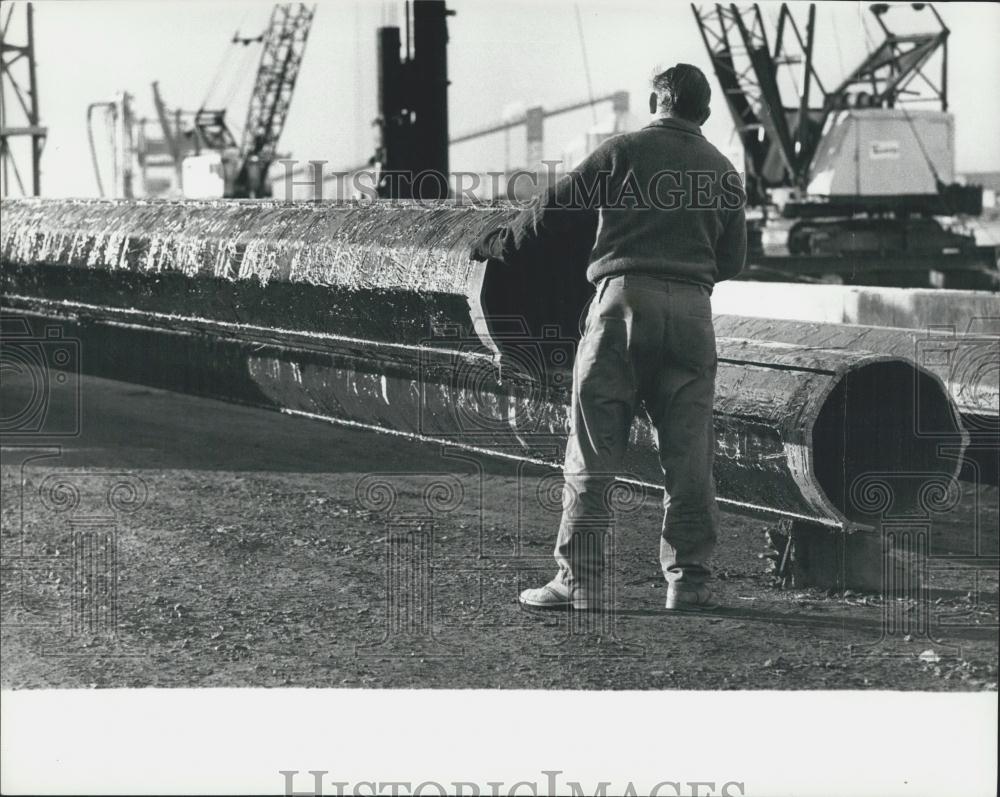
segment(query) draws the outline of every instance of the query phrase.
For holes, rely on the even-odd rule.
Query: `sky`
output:
[[[85,117],[88,103],[109,99],[124,89],[133,94],[139,115],[154,115],[150,83],[157,79],[167,104],[193,109],[228,102],[234,128],[241,128],[258,52],[229,44],[234,31],[253,36],[264,28],[272,5],[265,2],[217,2],[210,0],[120,0],[116,2],[43,0],[34,5],[41,121],[50,128],[43,161],[44,196],[96,196],[97,190],[87,144]],[[456,15],[449,18],[450,124],[452,135],[498,120],[513,109],[539,104],[550,106],[622,89],[630,92],[637,122],[644,123],[649,79],[655,69],[686,61],[711,70],[689,3],[654,0],[448,0]],[[329,0],[319,3],[292,106],[279,149],[300,160],[328,160],[330,170],[365,162],[374,148],[372,121],[376,114],[375,39],[379,24],[402,24],[403,0]],[[1000,4],[950,3],[937,7],[951,30],[950,91],[956,122],[957,171],[1000,171],[1000,95],[994,84],[1000,72]],[[877,29],[864,2],[820,3],[817,14],[817,67],[827,83],[835,83],[866,54],[864,17],[873,37]],[[515,132],[506,148],[503,134],[452,147],[452,169],[483,171],[523,165],[523,133]],[[591,109],[546,121],[546,157],[559,157],[567,145],[595,121]],[[708,138],[727,153],[733,150],[732,125],[712,76],[715,112],[703,128]],[[899,11],[900,27],[927,17],[908,8]],[[765,20],[773,27],[779,5],[764,3]],[[19,35],[14,22],[8,35],[13,40]]]

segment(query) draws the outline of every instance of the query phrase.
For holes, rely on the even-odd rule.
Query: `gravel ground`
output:
[[[516,592],[551,576],[550,551],[558,515],[551,494],[559,480],[547,471],[444,451],[388,436],[100,379],[83,378],[81,434],[70,438],[5,438],[2,454],[2,685],[7,688],[239,686],[664,689],[817,689],[996,690],[998,649],[997,488],[967,489],[960,506],[934,521],[927,594],[901,598],[777,588],[761,555],[767,522],[725,514],[716,566],[722,609],[705,615],[667,615],[662,609],[664,590],[657,564],[658,496],[634,496],[618,524],[614,569],[619,609],[603,616],[529,612],[517,606]],[[29,385],[13,377],[3,383],[4,416],[25,403]],[[54,402],[50,421],[69,418],[70,404]],[[979,552],[980,561],[949,559],[946,554]]]

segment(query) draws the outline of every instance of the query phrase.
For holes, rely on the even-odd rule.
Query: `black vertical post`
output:
[[[401,58],[401,37],[399,27],[383,27],[378,30],[378,99],[382,141],[376,159],[381,164],[382,172],[377,189],[379,197],[402,199],[439,199],[449,196],[448,173],[449,169],[447,43],[446,17],[451,13],[446,9],[444,0],[415,0],[412,4],[412,28],[413,52],[411,57]]]
[[[405,166],[406,158],[402,150],[409,137],[404,128],[409,128],[409,120],[403,109],[403,64],[400,57],[400,32],[398,27],[384,27],[377,30],[378,101],[380,132],[379,152],[375,155],[383,173],[397,171]],[[398,184],[390,175],[387,180],[384,175],[379,179],[378,196],[385,198],[398,198]]]
[[[942,111],[947,112],[948,108],[948,39],[946,34],[943,41],[942,52],[941,83],[941,90],[940,94]]]
[[[448,183],[449,161],[447,44],[448,40],[446,20],[448,14],[444,0],[416,0],[413,4],[414,62],[411,67],[415,72],[413,106],[416,113],[417,162],[413,164],[414,173],[431,172],[414,184],[414,192],[422,199],[434,199],[447,197],[449,192]]]
[[[39,196],[41,192],[40,164],[43,144],[45,136],[39,133],[40,123],[39,103],[34,42],[33,15],[33,4],[28,2],[26,11],[28,60],[30,103],[31,116],[28,124],[34,129],[31,135],[32,147],[32,191],[34,196]]]
[[[796,172],[796,181],[802,190],[806,190],[808,179],[808,166],[811,156],[809,119],[809,105],[813,60],[815,20],[815,4],[810,4],[808,14],[804,63],[803,86],[801,95],[796,135],[799,148],[794,154],[794,160]]]

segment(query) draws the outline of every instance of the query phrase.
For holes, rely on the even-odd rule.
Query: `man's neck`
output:
[[[680,116],[672,112],[665,112],[667,113],[660,114],[655,117],[656,119],[672,121],[678,122],[696,127],[701,127],[698,123],[692,120]]]
[[[701,132],[700,125],[693,121],[671,113],[654,115],[652,123],[654,125],[666,122],[676,124],[681,127],[700,133]]]

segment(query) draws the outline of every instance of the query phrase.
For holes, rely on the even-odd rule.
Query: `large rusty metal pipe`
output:
[[[576,328],[589,292],[575,264],[550,262],[532,272],[468,262],[468,246],[481,231],[509,217],[511,208],[462,207],[452,204],[291,205],[267,202],[113,202],[16,200],[3,202],[2,267],[4,306],[38,318],[60,319],[84,340],[84,361],[113,376],[137,379],[557,466],[562,460]],[[716,470],[720,501],[729,509],[849,527],[874,523],[873,485],[890,481],[897,506],[922,500],[918,482],[950,480],[956,473],[964,441],[953,402],[938,376],[903,357],[798,344],[720,337],[716,406]],[[626,475],[642,483],[659,484],[659,466],[650,424],[642,417],[634,424]],[[168,358],[185,365],[170,375],[162,363]]]
[[[718,314],[713,317],[717,335],[813,346],[846,351],[870,351],[914,361],[940,378],[957,406],[969,441],[961,474],[963,479],[987,484],[996,483],[1000,472],[1000,335],[964,333],[932,327],[923,330],[877,326],[781,320],[748,316]]]
[[[973,428],[996,423],[1000,415],[1000,336],[989,334],[969,334],[932,327],[924,330],[840,323],[786,320],[731,314],[715,314],[714,325],[717,335],[811,346],[848,351],[871,351],[912,360],[941,378],[962,415]]]

